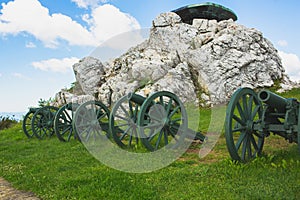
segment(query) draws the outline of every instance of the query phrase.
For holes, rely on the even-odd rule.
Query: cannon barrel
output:
[[[267,104],[273,108],[277,109],[277,111],[281,113],[285,113],[286,109],[286,107],[288,103],[287,99],[278,95],[267,90],[263,90],[259,92],[258,95],[259,100]]]
[[[146,99],[146,97],[144,97],[138,94],[133,93],[129,93],[127,96],[127,99],[136,103],[137,104],[141,106],[143,104]]]

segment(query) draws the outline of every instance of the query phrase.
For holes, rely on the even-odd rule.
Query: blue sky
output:
[[[35,106],[40,98],[48,99],[62,88],[69,87],[71,83],[75,81],[74,75],[71,69],[72,65],[80,59],[88,55],[98,46],[115,35],[124,32],[141,28],[149,28],[157,15],[189,4],[201,3],[204,1],[188,0],[109,0],[3,0],[0,5],[0,90],[1,94],[0,103],[0,112],[19,112],[27,111],[28,107]],[[211,2],[217,3],[227,7],[234,11],[238,17],[237,23],[260,30],[274,45],[278,50],[288,73],[294,80],[300,80],[300,32],[300,1],[266,0],[216,0]]]

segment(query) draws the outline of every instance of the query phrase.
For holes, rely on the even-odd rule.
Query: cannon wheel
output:
[[[299,108],[298,122],[298,128],[297,132],[298,131],[297,135],[297,139],[299,151],[300,154],[300,110]]]
[[[231,98],[227,108],[226,114],[225,125],[225,134],[227,147],[231,157],[233,160],[245,162],[255,157],[261,153],[263,147],[264,141],[264,133],[254,130],[254,126],[260,122],[262,118],[262,105],[258,98],[256,93],[252,89],[246,88],[241,88],[236,91]]]
[[[105,135],[105,136],[109,137],[108,124],[109,119],[109,115],[110,113],[108,109],[102,102],[98,101],[89,101],[80,105],[76,110],[73,121],[73,127],[75,131],[76,137],[78,137],[78,139],[82,141],[87,142],[92,138],[95,140],[100,137]]]
[[[33,116],[31,125],[34,134],[38,139],[42,139],[45,136],[51,136],[55,133],[54,128],[54,121],[55,115],[58,110],[58,108],[53,106],[46,106],[37,110]]]
[[[109,120],[109,128],[114,140],[117,144],[119,146],[123,148],[137,148],[137,147],[139,143],[139,136],[137,126],[137,117],[140,106],[127,98],[127,96],[124,96],[116,102],[111,112]]]
[[[22,125],[23,130],[25,134],[28,138],[32,138],[34,135],[34,133],[33,133],[31,124],[33,116],[36,111],[37,110],[34,110],[30,109],[26,114],[24,117]]]
[[[142,142],[147,149],[151,151],[155,151],[168,145],[172,140],[172,145],[176,146],[184,138],[187,131],[188,123],[187,115],[184,106],[176,95],[170,92],[166,91],[162,91],[153,94],[144,102],[139,113],[138,118],[139,131],[141,135]]]
[[[54,126],[55,132],[59,140],[65,142],[70,141],[70,140],[73,135],[75,139],[76,137],[77,136],[73,133],[75,132],[72,125],[72,120],[75,112],[79,105],[80,104],[72,103],[68,103],[63,106],[57,111],[54,122]]]

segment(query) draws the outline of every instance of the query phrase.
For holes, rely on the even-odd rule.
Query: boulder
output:
[[[183,23],[177,14],[171,12],[160,14],[153,22],[153,26],[150,31],[150,36],[143,43],[131,48],[124,54],[112,61],[102,64],[99,60],[89,57],[82,60],[73,66],[77,81],[79,82],[85,94],[92,95],[97,94],[98,99],[102,101],[107,105],[112,105],[121,97],[131,92],[136,92],[143,95],[148,95],[156,91],[167,90],[173,92],[184,102],[191,102],[205,106],[227,102],[235,90],[240,87],[247,87],[254,88],[269,87],[279,82],[285,88],[290,88],[292,83],[286,74],[277,51],[271,43],[263,35],[260,31],[238,24],[231,19],[220,21],[195,18],[192,25]]]
[[[79,83],[81,87],[85,94],[91,95],[94,96],[97,92],[97,88],[101,85],[103,80],[101,78],[105,73],[104,67],[102,63],[98,59],[91,57],[86,57],[78,61],[80,62],[73,65],[73,70],[75,74],[76,79]]]

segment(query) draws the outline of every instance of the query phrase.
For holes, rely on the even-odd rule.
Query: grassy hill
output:
[[[263,156],[258,158],[247,164],[242,164],[231,161],[226,147],[224,135],[222,134],[211,154],[203,158],[199,158],[197,145],[193,144],[189,150],[179,159],[167,167],[150,173],[144,173],[138,174],[121,172],[107,167],[91,156],[82,144],[75,140],[65,143],[60,142],[56,137],[48,138],[44,140],[27,139],[21,128],[21,122],[11,128],[0,131],[0,176],[11,182],[15,188],[33,192],[42,199],[300,199],[300,157],[297,144],[290,144],[280,137],[273,135],[266,139]],[[282,95],[300,99],[300,89],[295,89]]]

